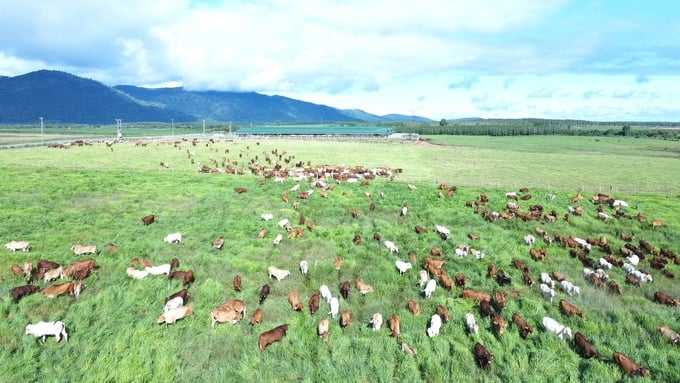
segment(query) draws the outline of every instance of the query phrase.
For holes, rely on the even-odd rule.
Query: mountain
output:
[[[190,91],[180,88],[147,88],[125,85],[110,87],[99,82],[59,71],[41,70],[14,77],[0,77],[0,124],[11,124],[34,123],[41,117],[48,123],[112,124],[119,118],[127,122],[167,122],[173,120],[177,123],[203,120],[240,123],[261,123],[350,122],[429,121],[423,117],[397,115],[377,116],[358,110],[343,110],[324,105],[315,104],[280,96],[270,96],[252,92]]]

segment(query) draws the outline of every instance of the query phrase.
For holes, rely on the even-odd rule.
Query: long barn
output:
[[[280,136],[293,138],[296,137],[312,137],[321,138],[325,137],[332,138],[344,137],[353,138],[386,138],[395,132],[391,128],[372,126],[357,126],[326,124],[316,124],[312,125],[276,125],[241,127],[235,133],[240,136]]]

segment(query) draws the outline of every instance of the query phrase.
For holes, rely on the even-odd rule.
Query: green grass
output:
[[[680,297],[678,284],[645,265],[656,279],[639,289],[624,284],[624,270],[614,269],[609,274],[625,288],[623,298],[593,288],[582,278],[582,265],[557,244],[547,246],[548,256],[544,263],[531,260],[521,238],[538,225],[552,233],[585,237],[606,235],[616,250],[624,244],[617,235],[628,231],[656,246],[680,251],[677,197],[614,193],[632,205],[625,212],[664,220],[665,225],[652,230],[649,224],[621,218],[605,223],[596,219],[596,206],[584,200],[585,216],[549,223],[508,220],[490,224],[464,204],[484,192],[490,197],[489,210],[504,209],[506,187],[461,186],[450,173],[429,169],[440,154],[458,150],[450,142],[434,147],[401,143],[247,141],[191,146],[117,144],[112,151],[102,144],[65,150],[42,148],[0,151],[0,241],[24,239],[31,241],[31,253],[3,252],[0,287],[4,292],[24,282],[9,273],[10,264],[46,258],[66,265],[76,259],[69,250],[74,243],[117,243],[119,251],[96,254],[98,269],[87,279],[81,298],[29,296],[15,304],[6,296],[0,302],[4,320],[0,322],[0,370],[5,381],[303,381],[307,382],[368,381],[523,381],[628,381],[610,359],[613,351],[621,351],[650,369],[654,381],[679,381],[680,373],[672,367],[678,348],[656,334],[658,324],[667,324],[677,331],[677,310],[650,301],[656,289]],[[315,193],[296,210],[280,197],[294,182],[257,184],[263,177],[195,173],[195,165],[226,156],[239,164],[277,149],[306,162],[404,168],[392,182],[379,178],[366,185],[339,183],[326,200]],[[483,290],[518,290],[520,298],[510,298],[504,316],[507,322],[516,311],[537,329],[527,340],[521,339],[512,324],[500,338],[492,334],[489,321],[479,317],[476,303],[459,299],[460,289],[449,292],[439,287],[430,299],[424,299],[417,283],[419,266],[433,245],[444,250],[447,274],[465,273],[470,287]],[[193,269],[197,280],[189,288],[194,315],[167,327],[155,324],[165,297],[181,288],[178,282],[159,277],[131,281],[124,270],[134,257],[145,257],[159,264],[178,256],[181,270]],[[344,330],[332,319],[328,343],[316,337],[317,321],[329,311],[324,302],[318,314],[292,312],[287,300],[289,290],[297,290],[303,303],[324,283],[338,296],[340,283],[360,276],[376,290],[362,298],[355,290],[340,310],[351,310],[354,324]],[[559,290],[554,304],[544,300],[536,289],[523,286],[520,273],[509,264],[517,257],[530,265],[535,280],[540,272],[561,271],[582,288],[582,295],[568,299],[587,313],[586,319],[564,317],[558,311]],[[253,328],[245,320],[235,325],[221,324],[211,330],[209,311],[231,297],[246,300],[249,316],[257,306],[259,288],[268,282],[273,290],[263,305],[264,323]],[[603,355],[605,363],[581,359],[570,345],[541,330],[541,318],[547,315],[583,333]],[[376,333],[366,326],[374,312],[400,315],[402,339],[419,350],[414,359],[403,353],[386,328]],[[43,345],[24,333],[25,323],[60,319],[68,325],[69,341],[57,344],[52,337]],[[272,247],[278,218],[289,218],[295,227],[301,214],[315,222],[314,232]],[[531,188],[531,201],[563,215],[574,192],[561,192],[553,202],[545,197],[554,190]],[[430,340],[425,333],[427,321],[439,303],[448,307],[452,321],[443,325],[440,336]],[[290,324],[288,336],[261,353],[257,348],[258,334],[282,323]],[[487,253],[484,260],[456,258],[452,249],[459,243],[469,243],[468,231],[482,236],[473,246]],[[509,164],[501,159],[517,145],[513,140],[500,145],[489,151],[479,142],[470,139],[465,150],[497,156],[488,161]],[[489,371],[481,371],[474,365],[472,346],[480,340],[496,358]],[[501,288],[485,276],[488,261],[504,269],[513,278],[512,286]],[[436,223],[452,228],[452,237],[444,242],[432,232],[416,235],[415,224],[431,230]],[[400,277],[393,260],[406,259],[409,252],[415,252],[420,263]],[[279,282],[267,280],[266,269],[270,264],[291,270],[291,276]],[[459,185],[456,196],[439,199],[435,179]],[[463,321],[465,312],[474,312],[481,327],[478,335],[467,334]],[[371,239],[375,231],[401,248],[398,257]],[[485,162],[462,156],[482,175],[496,170]],[[178,231],[183,234],[183,242],[175,246],[161,242],[166,234]],[[419,301],[422,315],[412,316],[405,306],[409,298]],[[607,150],[597,157],[604,163],[618,151],[616,142],[610,142]],[[310,261],[310,274],[303,278],[296,269],[301,258]],[[211,249],[210,242],[222,234],[227,239],[223,251]],[[243,292],[234,292],[230,281],[237,273],[243,277]],[[636,165],[656,173],[657,156]],[[153,213],[158,219],[156,224],[142,226],[140,217]],[[578,157],[577,145],[567,137],[568,155]],[[399,209],[405,200],[410,206],[408,216],[399,218]],[[536,177],[546,177],[553,170],[537,166]],[[272,212],[276,219],[263,223],[258,215]],[[344,260],[339,272],[331,264],[337,255]],[[365,240],[360,247],[351,243],[356,232]],[[532,178],[513,177],[519,185],[527,185]],[[588,168],[581,182],[595,182]],[[268,238],[259,241],[255,236],[264,227]],[[362,211],[359,220],[350,216],[354,207]],[[234,187],[248,187],[248,193],[235,194]],[[192,165],[185,149],[197,152]],[[678,275],[679,265],[669,265],[667,269]],[[459,161],[451,160],[447,166],[455,171]],[[673,187],[676,179],[659,177]],[[406,182],[416,184],[417,190],[407,190]],[[170,162],[170,169],[161,168],[160,161]],[[525,148],[527,157],[540,155]],[[559,171],[571,171],[563,162]],[[624,145],[644,143],[633,139]],[[374,200],[376,211],[367,209]]]

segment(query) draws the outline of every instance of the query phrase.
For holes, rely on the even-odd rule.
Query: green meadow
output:
[[[625,283],[626,272],[617,266],[606,272],[624,288],[621,296],[596,288],[582,276],[583,265],[558,243],[536,243],[548,253],[545,261],[533,261],[522,238],[539,226],[552,234],[585,238],[606,237],[617,255],[624,242],[619,236],[626,232],[655,246],[679,252],[680,143],[670,141],[593,137],[503,137],[431,136],[426,142],[304,141],[282,140],[184,141],[102,144],[64,149],[41,147],[0,151],[0,241],[28,240],[32,248],[27,254],[2,249],[0,319],[0,381],[89,382],[220,382],[243,381],[284,382],[445,382],[607,382],[632,381],[611,360],[614,350],[625,354],[651,371],[649,381],[680,382],[677,366],[678,346],[657,334],[657,327],[664,324],[679,332],[678,309],[652,302],[656,290],[680,297],[677,281],[650,267],[649,257],[638,265],[655,278],[638,288]],[[73,244],[95,244],[102,250],[94,256],[99,267],[86,279],[81,297],[47,298],[35,293],[15,303],[6,293],[26,280],[10,273],[10,265],[46,259],[65,265],[77,260],[70,249]],[[442,249],[447,274],[464,273],[469,289],[518,293],[501,313],[509,326],[501,336],[493,333],[489,319],[481,318],[478,303],[460,298],[461,289],[446,290],[439,285],[431,298],[424,298],[417,274],[433,246]],[[255,166],[291,168],[300,161],[304,166],[339,165],[402,169],[393,178],[379,177],[365,184],[325,181],[334,187],[325,199],[311,181],[300,181],[300,190],[315,189],[309,199],[297,199],[292,178],[282,183],[249,172]],[[182,288],[180,282],[155,275],[134,281],[125,274],[132,259],[144,257],[159,265],[178,257],[181,270],[193,269],[196,279],[188,288],[193,315],[168,326],[155,322],[163,310],[164,299]],[[362,297],[354,288],[348,300],[340,299],[340,311],[350,310],[354,324],[342,330],[338,318],[332,319],[327,343],[315,334],[320,318],[329,317],[326,302],[314,316],[305,306],[310,296],[326,283],[336,297],[343,281],[361,277],[376,290]],[[506,193],[527,186],[532,199],[519,202],[522,212],[534,203],[559,213],[557,222],[500,219],[491,224],[465,202],[488,195],[487,211],[505,211]],[[568,296],[557,287],[553,303],[541,297],[537,284],[528,287],[510,262],[516,258],[528,264],[537,283],[541,272],[559,271],[581,288],[581,295]],[[547,315],[585,336],[603,356],[603,361],[581,359],[572,344],[542,330],[541,319]],[[591,196],[600,191],[630,204],[622,209],[626,216],[646,215],[647,223],[627,218],[599,220]],[[238,324],[219,324],[212,330],[209,310],[234,297],[247,303],[247,316]],[[24,332],[26,323],[63,320],[70,338],[57,344],[51,336],[44,344]],[[290,324],[287,336],[260,353],[256,342],[260,333],[284,323]],[[286,217],[297,228],[302,215],[315,226],[301,238],[289,239],[276,222]],[[433,339],[425,334],[429,319],[439,304],[446,306],[451,318]],[[478,341],[495,356],[490,369],[477,368],[472,351]],[[485,274],[490,261],[512,278],[510,286],[500,286]],[[561,315],[557,303],[563,297],[586,312],[585,319]],[[519,312],[536,330],[523,340],[509,317]],[[456,257],[454,248],[463,243],[485,252],[484,259]],[[401,319],[400,339],[390,338],[386,319],[395,312]],[[409,252],[418,258],[413,268],[401,276],[395,267],[396,259],[407,261]],[[196,172],[202,166],[243,169],[244,175]],[[269,280],[266,269],[272,265],[292,272],[282,281]],[[306,309],[294,313],[287,300],[289,291],[296,290]],[[463,315],[473,312],[481,330],[475,335],[467,332]],[[391,254],[383,244],[372,239],[375,232],[399,246],[399,254]],[[379,332],[369,328],[370,317],[379,311],[386,322]],[[247,318],[259,307],[264,311],[263,323],[251,327]],[[433,230],[435,223],[450,228],[453,234],[444,242]],[[583,205],[584,215],[562,219],[570,205]],[[453,196],[439,196],[439,183],[458,186]],[[268,282],[272,294],[260,305],[257,298],[261,287]],[[421,315],[412,315],[405,305],[410,298],[419,302]],[[182,232],[181,244],[163,243],[164,235]],[[400,350],[401,341],[418,349],[413,358]],[[236,274],[243,278],[243,291],[234,291],[231,281]],[[226,237],[223,250],[213,249],[210,243],[220,236]],[[297,266],[304,258],[310,265],[308,276],[301,275]],[[154,213],[157,223],[143,227],[141,217]],[[680,266],[671,262],[665,270],[680,278]],[[594,247],[589,256],[596,261],[605,254]],[[576,204],[568,200],[580,191],[585,198]],[[108,242],[118,245],[116,253],[103,249]],[[285,237],[279,246],[271,243],[279,232]],[[273,213],[273,221],[261,221],[261,213]],[[364,238],[360,246],[351,242],[356,233]],[[405,201],[410,206],[406,217],[399,214]],[[343,260],[339,271],[332,265],[337,256]],[[417,224],[429,231],[419,235],[413,230]],[[661,227],[651,228],[652,219],[664,221]],[[256,237],[262,229],[268,231],[264,240]],[[247,193],[234,193],[236,187],[247,188]],[[468,239],[468,232],[479,235],[479,240]]]

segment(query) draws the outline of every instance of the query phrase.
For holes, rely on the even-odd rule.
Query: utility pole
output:
[[[171,119],[171,129],[172,135],[174,138],[174,119]]]
[[[205,130],[205,120],[203,120],[203,133],[204,137],[206,133]]]
[[[44,130],[43,117],[39,117],[40,121],[41,135],[41,145],[44,145]]]
[[[122,119],[116,119],[117,125],[117,140],[120,141],[122,140]]]

